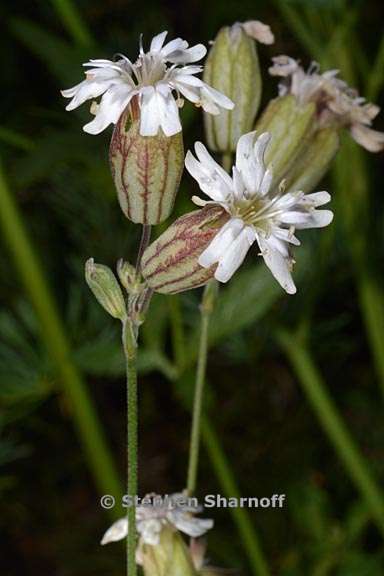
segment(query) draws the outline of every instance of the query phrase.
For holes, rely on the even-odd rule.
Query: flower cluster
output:
[[[299,62],[287,56],[282,55],[273,58],[273,65],[269,69],[270,75],[279,76],[283,78],[279,85],[279,95],[293,94],[302,106],[311,101],[317,104],[319,122],[324,126],[335,123],[348,128],[355,141],[371,152],[378,152],[384,148],[384,134],[370,128],[373,120],[380,111],[379,107],[371,103],[366,102],[365,98],[359,96],[358,92],[338,77],[339,70],[330,70],[320,74],[319,64],[313,62],[307,71],[300,66]]]
[[[270,74],[281,78],[278,97],[272,100],[257,121],[262,92],[262,78],[256,43],[271,44],[274,39],[269,27],[256,20],[223,27],[212,44],[205,66],[196,65],[207,53],[202,43],[191,47],[180,37],[166,43],[167,31],[153,37],[147,52],[140,41],[139,56],[134,62],[119,53],[114,60],[91,60],[85,63],[86,77],[81,83],[61,93],[71,100],[65,109],[73,110],[88,100],[92,100],[91,111],[96,117],[83,128],[89,134],[97,134],[114,124],[109,156],[112,175],[122,211],[130,221],[144,225],[136,266],[121,261],[118,267],[118,279],[109,268],[90,259],[86,266],[86,281],[106,312],[123,323],[123,340],[128,363],[136,354],[137,336],[153,293],[173,294],[205,285],[213,278],[222,283],[228,282],[239,268],[253,245],[277,281],[288,294],[295,294],[296,287],[292,277],[293,259],[292,248],[301,244],[296,231],[329,226],[334,216],[330,210],[320,208],[332,199],[327,191],[313,192],[328,169],[339,147],[339,132],[346,126],[354,139],[368,150],[376,152],[384,148],[384,134],[370,128],[380,108],[367,102],[338,77],[337,69],[321,73],[315,62],[306,72],[295,59],[284,56],[274,57]],[[170,501],[138,506],[112,525],[102,537],[102,545],[128,537],[129,570],[135,573],[136,563],[141,565],[145,576],[206,576],[216,573],[205,565],[203,544],[195,540],[213,527],[213,520],[195,517],[201,507],[186,504],[181,494],[174,494]],[[223,166],[217,163],[203,143],[197,141],[185,157],[179,109],[185,98],[203,110],[207,146],[214,152],[222,154]],[[151,226],[164,222],[171,213],[185,166],[208,199],[192,196],[192,201],[200,208],[182,215],[172,223],[151,243]],[[136,449],[136,429],[134,425],[129,434],[131,445]],[[129,405],[136,407],[137,399],[128,385]],[[138,492],[134,474],[129,491]],[[180,533],[192,538],[189,548]],[[137,464],[133,450],[129,457]],[[136,530],[140,541],[136,549]]]

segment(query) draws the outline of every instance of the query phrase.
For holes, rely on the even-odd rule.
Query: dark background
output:
[[[89,256],[113,267],[120,256],[134,257],[139,231],[123,217],[117,203],[106,159],[110,130],[94,138],[80,129],[89,116],[88,104],[69,114],[64,111],[65,102],[58,91],[82,80],[81,63],[90,58],[111,58],[117,51],[135,57],[141,32],[145,43],[163,29],[192,43],[208,43],[222,25],[255,18],[269,23],[276,35],[276,44],[258,48],[264,78],[263,107],[276,93],[276,81],[266,73],[271,56],[284,53],[301,59],[306,67],[314,57],[328,68],[340,68],[342,75],[380,104],[384,67],[382,2],[303,1],[279,2],[234,1],[186,2],[135,1],[2,2],[0,134],[2,177],[20,211],[21,221],[36,252],[70,348],[69,362],[77,377],[62,378],[67,360],[52,348],[40,314],[46,305],[46,294],[36,289],[29,257],[20,255],[20,230],[7,214],[8,238],[0,237],[1,304],[0,323],[0,420],[1,574],[80,576],[123,573],[124,549],[119,543],[102,549],[98,543],[111,518],[99,507],[100,483],[92,472],[75,425],[85,408],[74,409],[68,395],[68,382],[81,376],[88,389],[121,479],[125,476],[125,397],[124,368],[117,325],[102,312],[83,281],[83,264]],[[325,389],[363,459],[363,469],[372,471],[379,487],[384,485],[383,444],[384,339],[382,154],[372,156],[356,147],[345,135],[341,152],[323,186],[333,193],[334,224],[322,235],[308,232],[295,273],[299,291],[296,297],[285,296],[253,254],[231,285],[223,289],[213,321],[212,349],[209,360],[207,416],[214,436],[203,440],[198,494],[223,493],[228,471],[218,470],[216,455],[223,454],[241,493],[250,496],[288,495],[284,510],[252,510],[248,513],[272,575],[378,576],[384,573],[382,494],[369,508],[355,473],[345,466],[346,448],[327,436],[327,407],[307,399],[311,389]],[[155,297],[143,334],[140,374],[140,492],[170,493],[182,489],[185,480],[192,386],[198,328],[199,290],[176,297]],[[215,528],[209,536],[209,555],[213,563],[248,574],[258,573],[245,549],[244,540],[228,510],[214,510]],[[201,113],[187,104],[183,111],[185,149],[203,136]],[[191,209],[190,196],[197,191],[190,176],[184,175],[175,214]],[[379,116],[375,127],[384,130],[384,120]],[[380,521],[371,516],[375,504]]]

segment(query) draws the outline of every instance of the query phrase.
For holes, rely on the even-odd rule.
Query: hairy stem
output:
[[[136,519],[136,506],[131,504],[135,501],[138,490],[138,402],[137,379],[137,346],[134,334],[134,326],[130,319],[127,319],[123,326],[123,344],[126,362],[127,386],[127,433],[128,459],[127,476],[128,480],[127,485],[127,493],[128,499],[131,505],[127,507],[127,516],[129,529],[127,539],[127,576],[136,576],[137,572],[136,563],[136,546],[137,542]]]
[[[144,251],[145,251],[149,244],[151,235],[151,225],[149,225],[143,224],[142,229],[142,233],[138,252],[136,264],[136,274],[139,274],[141,270],[141,262]]]
[[[196,485],[198,465],[200,441],[201,421],[202,407],[206,367],[207,363],[209,322],[211,314],[213,310],[217,288],[217,284],[216,280],[211,280],[205,287],[200,308],[201,316],[201,328],[198,358],[193,409],[191,434],[189,456],[189,461],[187,479],[187,490],[190,495],[195,491]]]

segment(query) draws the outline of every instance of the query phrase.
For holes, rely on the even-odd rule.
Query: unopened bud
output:
[[[194,567],[190,552],[179,533],[168,528],[164,528],[161,532],[159,544],[153,545],[143,544],[139,552],[140,564],[142,565],[144,576],[198,576],[198,573]]]
[[[117,270],[118,276],[122,285],[126,289],[128,293],[133,294],[139,294],[142,284],[140,278],[140,274],[138,275],[135,267],[128,262],[120,259],[117,264]]]
[[[107,266],[95,263],[92,257],[86,262],[85,271],[85,275],[87,283],[98,301],[105,310],[113,317],[122,321],[126,318],[126,308],[123,295],[120,287],[112,271]]]
[[[150,288],[160,293],[171,294],[195,288],[206,284],[214,275],[216,264],[208,268],[201,267],[198,263],[198,258],[208,245],[219,230],[230,216],[219,206],[207,206],[202,209],[191,212],[179,218],[158,238],[145,250],[142,260],[142,274]]]
[[[337,130],[333,128],[325,128],[315,133],[313,137],[307,144],[306,148],[286,175],[286,192],[300,190],[306,193],[313,191],[328,170],[339,148],[339,136]]]
[[[256,46],[255,35],[259,35],[259,40],[269,44],[274,38],[268,27],[260,23],[249,22],[244,24],[236,23],[232,26],[222,28],[216,37],[205,64],[204,73],[204,81],[230,98],[235,104],[233,110],[224,110],[217,116],[208,113],[204,114],[206,136],[209,147],[214,151],[227,152],[234,152],[240,136],[252,130],[254,121],[259,107],[262,89],[262,83]]]
[[[184,155],[182,131],[168,138],[160,129],[156,136],[141,136],[139,131],[140,125],[139,117],[132,118],[128,107],[117,123],[112,137],[110,149],[110,162],[113,177],[118,194],[119,203],[125,215],[133,222],[149,225],[154,225],[163,222],[171,213],[183,170],[184,162]]]
[[[255,128],[258,134],[269,132],[271,135],[271,141],[266,151],[265,160],[267,165],[271,163],[273,168],[274,184],[278,185],[296,161],[300,154],[304,152],[314,129],[315,107],[314,103],[308,103],[304,105],[299,104],[294,96],[286,95],[275,99],[271,101],[257,123]]]

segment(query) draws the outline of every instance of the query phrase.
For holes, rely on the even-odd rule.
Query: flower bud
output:
[[[120,287],[112,271],[106,266],[99,264],[95,264],[93,257],[86,262],[85,271],[86,281],[96,298],[104,309],[113,317],[122,321],[126,318],[126,308],[124,298]]]
[[[182,131],[168,138],[160,129],[156,136],[140,136],[140,120],[137,113],[130,117],[131,111],[128,107],[117,123],[113,133],[110,149],[110,162],[113,177],[118,194],[119,203],[125,215],[134,222],[149,225],[154,225],[163,222],[171,213],[183,170],[184,162],[184,155]]]
[[[143,568],[144,576],[198,576],[198,573],[194,567],[190,552],[179,533],[167,527],[161,531],[160,539],[160,543],[156,545],[143,544],[140,549],[139,554],[140,563]]]
[[[198,263],[198,258],[211,241],[217,232],[230,217],[221,206],[208,205],[202,209],[191,212],[179,218],[145,250],[142,260],[142,274],[148,285],[155,291],[166,294],[171,294],[195,288],[204,285],[213,277],[216,265],[206,268],[201,267]]]
[[[256,124],[257,133],[269,132],[271,135],[271,141],[266,151],[265,158],[266,165],[272,163],[274,179],[274,185],[278,185],[295,162],[306,149],[309,139],[312,135],[315,115],[315,106],[312,102],[301,106],[293,95],[288,95],[271,100],[266,109]]]
[[[136,295],[140,293],[142,288],[142,283],[140,278],[140,274],[138,274],[135,267],[128,262],[120,259],[117,265],[117,273],[119,278],[122,285],[127,291],[130,294]]]
[[[230,98],[235,104],[233,110],[222,110],[220,115],[204,114],[206,138],[209,146],[213,151],[228,152],[234,152],[240,136],[252,130],[253,124],[260,104],[262,85],[259,63],[255,41],[250,34],[252,23],[236,23],[232,26],[222,28],[218,33],[206,61],[204,71],[204,81]],[[265,33],[258,39],[267,43],[273,42],[273,37],[267,26],[257,23],[269,31],[270,39]]]
[[[286,181],[286,192],[298,190],[308,193],[314,190],[329,168],[339,148],[339,137],[337,129],[333,128],[326,128],[316,132],[313,137],[308,143],[305,150],[300,156],[285,177]]]

